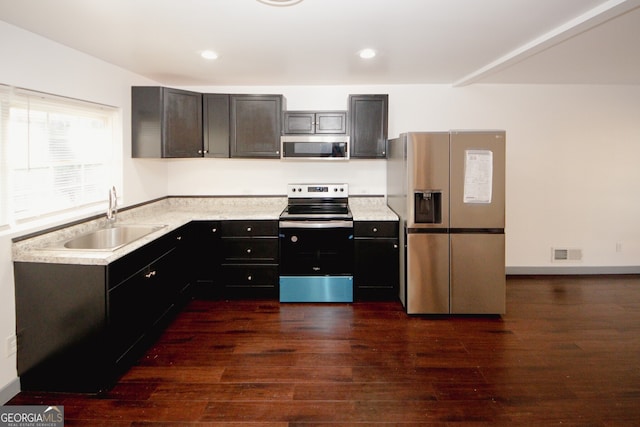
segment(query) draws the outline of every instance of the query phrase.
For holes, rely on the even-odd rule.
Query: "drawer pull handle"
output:
[[[145,274],[145,278],[149,278],[148,279],[156,275],[156,271],[154,270],[152,271],[148,272],[150,273]]]

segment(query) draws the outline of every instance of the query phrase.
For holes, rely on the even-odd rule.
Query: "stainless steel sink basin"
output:
[[[116,226],[104,228],[78,236],[63,243],[64,248],[80,250],[114,250],[132,242],[160,229],[166,227],[163,225],[116,225]]]

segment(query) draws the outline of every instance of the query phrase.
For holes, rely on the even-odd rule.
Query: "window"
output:
[[[2,157],[0,164],[0,225],[10,224],[37,217],[104,202],[107,190],[115,178],[112,165],[116,140],[114,126],[117,121],[118,110],[114,108],[0,85],[0,153]]]

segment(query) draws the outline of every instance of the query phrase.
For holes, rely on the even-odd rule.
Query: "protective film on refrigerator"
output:
[[[493,152],[489,150],[465,150],[464,187],[463,199],[464,203],[469,203],[490,204],[492,200],[493,168]]]

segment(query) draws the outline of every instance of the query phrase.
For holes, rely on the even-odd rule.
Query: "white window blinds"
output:
[[[2,181],[0,185],[0,224],[9,224],[27,219],[103,202],[113,176],[112,163],[114,148],[114,124],[117,120],[117,108],[104,106],[0,85],[0,152],[2,156],[0,174]]]

